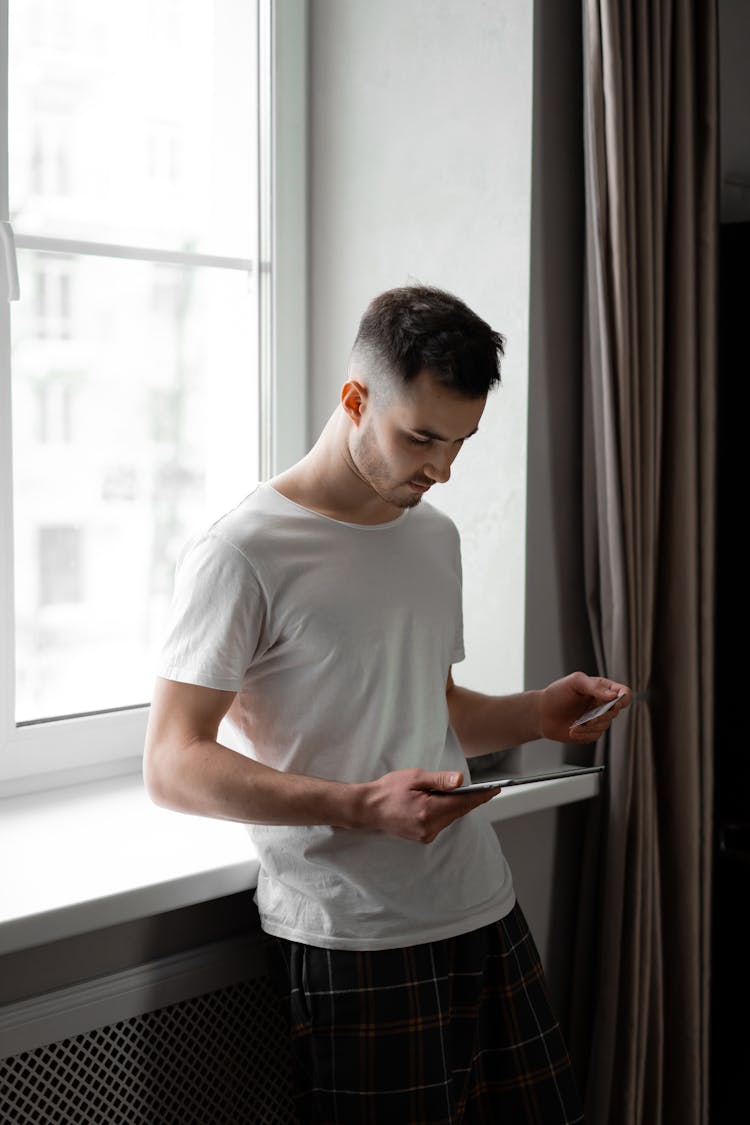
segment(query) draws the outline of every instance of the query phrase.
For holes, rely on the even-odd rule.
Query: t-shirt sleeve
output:
[[[243,553],[230,543],[208,533],[185,550],[176,567],[174,589],[166,634],[157,665],[157,674],[164,678],[223,690],[236,691],[241,690],[246,672],[263,642],[266,617],[263,593],[252,566]]]
[[[456,568],[458,580],[457,587],[456,626],[453,651],[451,658],[451,664],[462,662],[465,658],[464,630],[463,619],[462,570],[462,563],[460,539],[456,528],[455,533],[455,540]]]

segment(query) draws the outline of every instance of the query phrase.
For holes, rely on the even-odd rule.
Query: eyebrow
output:
[[[426,429],[413,429],[412,432],[419,436],[443,442],[450,442],[452,439]],[[465,436],[454,440],[462,441],[466,440],[478,432],[478,426]]]

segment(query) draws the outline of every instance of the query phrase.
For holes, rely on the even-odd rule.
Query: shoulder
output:
[[[410,514],[415,517],[414,521],[421,529],[430,531],[436,534],[445,536],[457,542],[461,539],[457,525],[449,515],[426,500],[422,500],[418,507],[414,508]]]
[[[212,543],[221,554],[231,549],[251,564],[258,556],[262,557],[264,545],[271,541],[275,532],[283,522],[283,511],[279,510],[275,494],[266,484],[261,483],[233,508],[218,518],[193,541],[203,543],[205,549],[209,549]]]
[[[233,508],[222,515],[188,542],[178,558],[178,571],[197,578],[197,572],[218,583],[252,583],[269,596],[290,569],[304,566],[306,557],[303,546],[313,533],[317,523],[308,514],[290,504],[264,481]]]
[[[409,525],[411,530],[408,534],[414,550],[428,553],[431,558],[441,558],[459,571],[461,567],[462,548],[459,530],[453,519],[448,514],[422,499],[419,506],[409,511]]]
[[[211,574],[226,578],[231,574],[239,577],[254,570],[253,557],[263,539],[262,533],[264,522],[262,499],[255,489],[232,509],[224,513],[211,524],[195,532],[184,544],[177,559],[177,573],[195,575],[199,572],[205,577]]]

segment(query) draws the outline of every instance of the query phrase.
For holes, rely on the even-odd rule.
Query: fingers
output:
[[[625,684],[604,679],[602,682],[604,686],[604,690],[609,693],[610,698],[614,697],[618,697],[617,708],[618,711],[629,705],[632,697],[632,690]]]
[[[586,744],[594,741],[607,731],[620,711],[630,703],[629,697],[617,695],[611,705],[604,704],[591,709],[572,724],[569,729],[569,740]]]
[[[421,810],[418,819],[419,834],[417,838],[420,843],[430,843],[446,828],[456,820],[466,815],[487,802],[499,791],[496,789],[457,794],[452,795],[444,791],[439,794],[432,794],[429,798],[430,804]]]
[[[420,788],[444,790],[449,791],[459,786],[463,783],[463,773],[459,772],[440,772],[438,773],[424,773],[424,785],[420,782]]]
[[[463,773],[439,773],[437,774],[423,774],[419,780],[418,788],[427,790],[431,794],[441,796],[439,798],[454,797],[456,801],[477,798],[481,799],[472,802],[471,807],[483,803],[487,799],[491,799],[499,790],[492,791],[473,789],[469,791],[453,792],[463,784]]]
[[[569,678],[578,693],[589,696],[593,699],[603,703],[619,695],[629,701],[631,694],[631,690],[626,684],[615,681],[607,677],[593,676],[583,673],[573,673]]]
[[[459,770],[430,772],[418,769],[409,769],[392,772],[366,784],[367,792],[364,803],[364,821],[367,826],[422,843],[431,843],[442,830],[459,817],[467,814],[492,797],[494,791],[475,791],[455,795],[452,791],[463,782],[463,775]]]

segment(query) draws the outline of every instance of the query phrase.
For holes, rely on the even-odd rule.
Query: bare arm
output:
[[[631,692],[625,685],[600,677],[591,677],[582,672],[574,672],[542,689],[501,696],[491,696],[456,685],[449,673],[446,691],[450,720],[467,757],[482,755],[543,738],[578,744],[592,743],[608,728],[615,717],[630,702]],[[608,712],[582,727],[571,729],[571,724],[589,707],[612,698],[622,691],[624,696]]]
[[[431,788],[450,789],[462,783],[463,776],[414,769],[395,771],[371,782],[352,784],[278,771],[241,755],[217,741],[219,725],[235,698],[234,693],[158,678],[154,690],[144,750],[144,780],[149,797],[158,805],[188,813],[248,823],[299,825],[329,824],[342,828],[380,830],[428,844],[446,825],[488,800],[492,794],[464,795],[447,802],[427,792]]]

